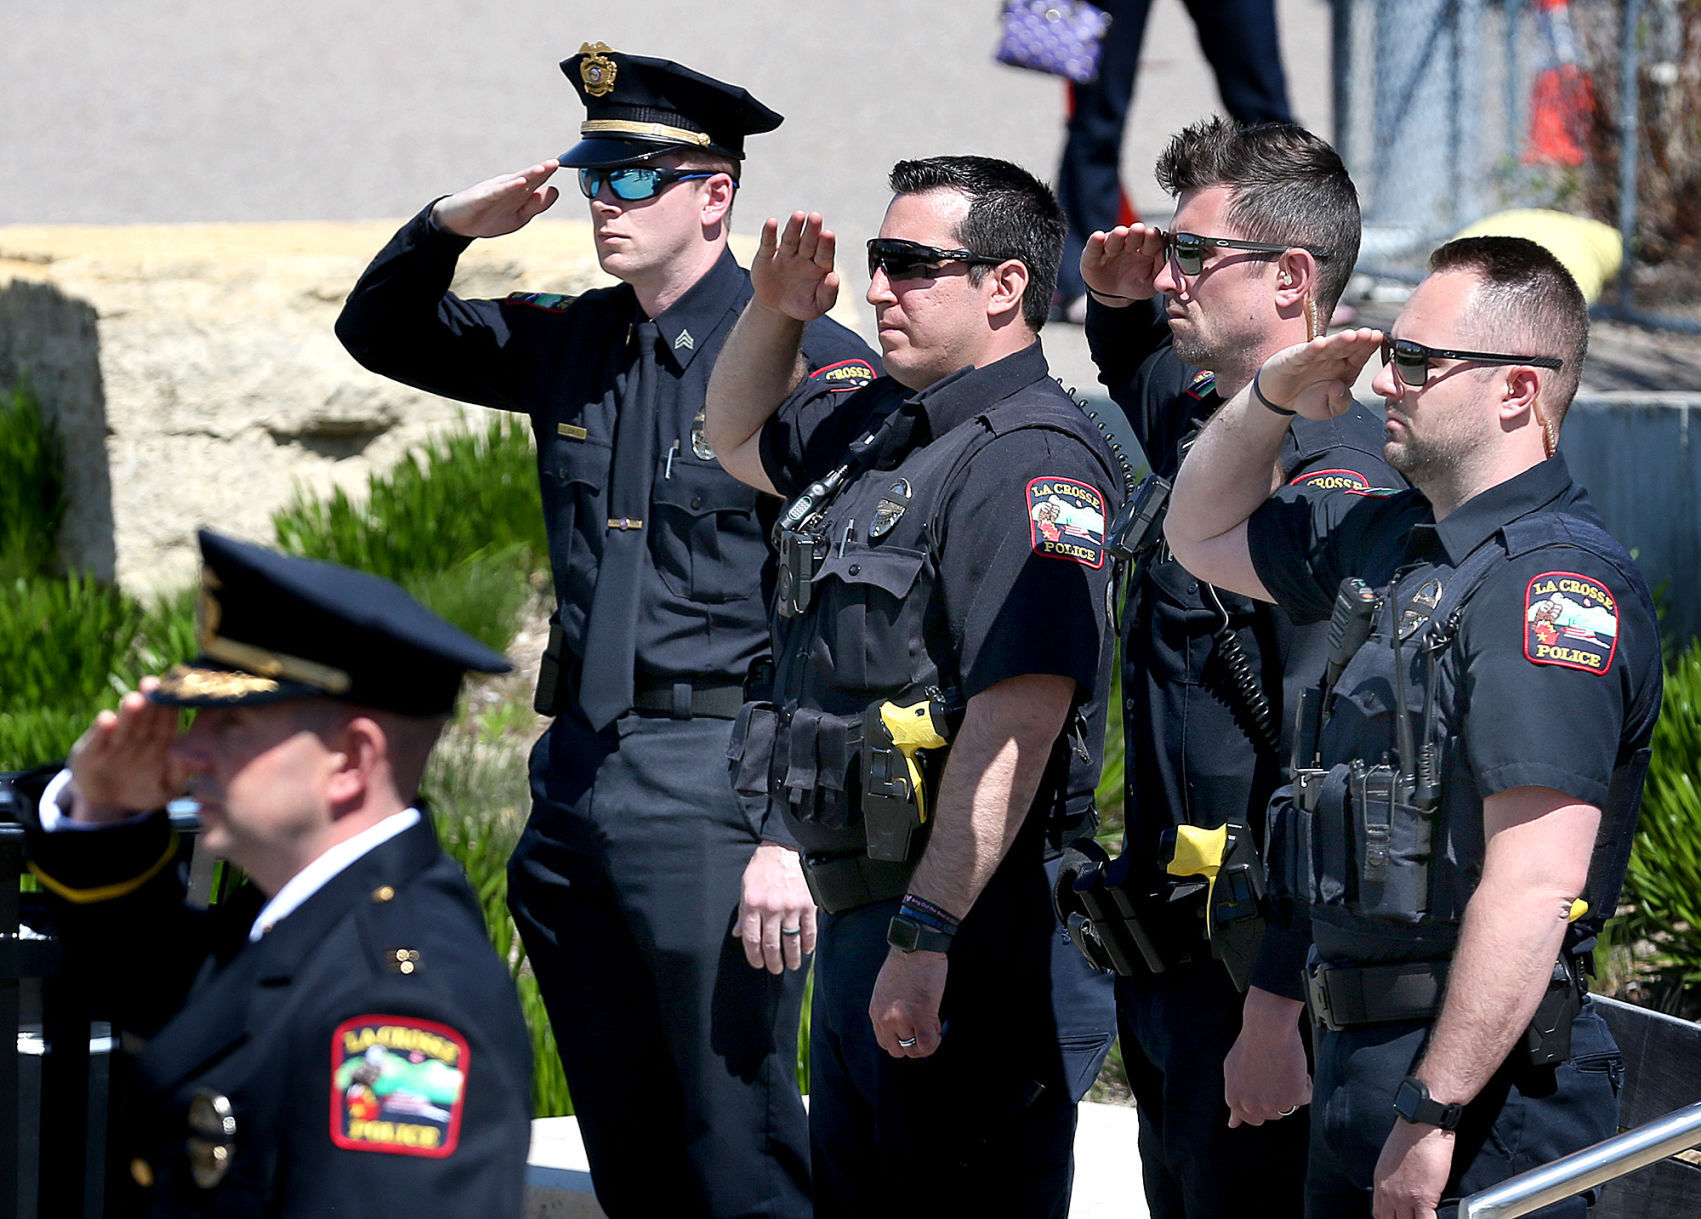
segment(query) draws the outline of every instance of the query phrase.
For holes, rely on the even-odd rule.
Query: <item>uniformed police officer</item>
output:
[[[808,1211],[808,1150],[794,1063],[802,962],[813,947],[816,918],[785,828],[760,799],[737,799],[726,781],[726,747],[747,674],[769,651],[761,575],[767,552],[755,493],[722,472],[704,438],[702,413],[709,370],[751,289],[726,244],[745,136],[775,129],[782,118],[741,89],[667,61],[616,52],[595,43],[561,65],[587,107],[581,142],[558,158],[439,199],[403,228],[358,282],[338,323],[338,336],[366,367],[434,392],[532,417],[558,606],[539,709],[557,717],[532,754],[533,814],[510,866],[510,902],[552,1019],[601,1204],[610,1214],[799,1215]],[[473,239],[511,233],[555,202],[557,165],[577,168],[600,264],[622,284],[571,298],[521,293],[500,301],[464,301],[448,291],[457,258]],[[803,342],[812,385],[851,390],[874,376],[866,346],[834,322],[816,320]]]
[[[1458,240],[1441,247],[1390,334],[1358,329],[1276,354],[1206,429],[1181,468],[1167,529],[1178,558],[1197,575],[1285,605],[1298,621],[1334,616],[1348,645],[1368,630],[1369,642],[1331,657],[1322,729],[1299,747],[1315,761],[1300,771],[1282,819],[1291,882],[1309,903],[1314,943],[1308,998],[1320,1032],[1307,1194],[1310,1216],[1363,1215],[1373,1193],[1378,1219],[1428,1219],[1439,1205],[1613,1134],[1619,1054],[1585,992],[1588,952],[1620,889],[1662,686],[1657,626],[1645,583],[1554,451],[1587,347],[1587,308],[1573,280],[1548,252],[1527,240],[1494,237]],[[1306,504],[1283,492],[1268,501],[1267,466],[1296,415],[1323,419],[1345,407],[1356,371],[1379,347],[1387,363],[1374,382],[1387,403],[1385,456],[1416,488],[1387,497],[1340,497]],[[1581,1197],[1555,1207],[1554,1214],[1583,1214]]]
[[[898,1205],[920,1212],[1061,1215],[1067,1210],[1074,1104],[1051,999],[1052,930],[1043,857],[1061,838],[1090,832],[1109,653],[1104,523],[1120,492],[1104,442],[1050,376],[1036,336],[1046,316],[1062,238],[1063,219],[1049,190],[1015,165],[977,156],[899,162],[889,177],[895,196],[868,251],[873,306],[888,375],[835,410],[778,409],[802,376],[797,340],[836,297],[835,240],[817,214],[767,222],[753,274],[756,290],[710,382],[710,438],[730,471],[791,501],[783,517],[774,706],[748,712],[750,735],[777,735],[770,791],[805,851],[805,869],[824,915],[813,996],[811,1126],[819,1216],[868,1216]]]
[[[1127,830],[1119,875],[1129,892],[1167,894],[1161,907],[1146,905],[1140,930],[1160,956],[1155,973],[1136,948],[1122,956],[1137,968],[1116,982],[1122,1053],[1140,1116],[1140,1148],[1149,1212],[1155,1216],[1299,1215],[1303,1209],[1305,1118],[1252,1125],[1233,1120],[1224,1099],[1224,1060],[1241,1034],[1245,961],[1235,962],[1236,978],[1216,959],[1202,914],[1207,891],[1196,877],[1165,879],[1166,831],[1230,825],[1253,846],[1262,841],[1265,804],[1282,778],[1294,696],[1323,673],[1327,624],[1297,630],[1277,609],[1201,582],[1182,569],[1150,526],[1129,585],[1122,639]],[[1216,117],[1177,133],[1157,162],[1155,179],[1178,200],[1170,234],[1142,224],[1091,234],[1080,264],[1090,294],[1085,333],[1101,379],[1127,414],[1152,471],[1142,492],[1160,502],[1194,434],[1222,404],[1245,386],[1266,356],[1317,335],[1351,274],[1361,237],[1356,190],[1336,152],[1297,125],[1245,125]],[[1380,456],[1381,420],[1357,404],[1335,419],[1297,421],[1284,438],[1271,475],[1299,495],[1322,498],[1400,484]],[[1283,1076],[1262,1068],[1294,1065],[1293,1056],[1265,1053],[1264,1040],[1295,1041],[1300,994],[1297,966],[1252,974],[1237,1092],[1253,1092],[1279,1114],[1310,1099],[1303,1058]]]
[[[129,1065],[130,1214],[311,1216],[416,1212],[519,1216],[530,1127],[531,1045],[507,969],[491,949],[477,900],[414,800],[420,777],[466,671],[506,672],[506,660],[443,622],[390,582],[342,567],[284,556],[203,531],[202,654],[125,696],[116,712],[102,712],[47,790],[28,840],[32,870],[49,893],[71,972],[89,981],[127,1039],[148,1039]],[[187,791],[198,802],[203,847],[243,869],[250,882],[212,911],[188,907],[164,804]],[[198,708],[192,728],[177,733],[180,707]]]

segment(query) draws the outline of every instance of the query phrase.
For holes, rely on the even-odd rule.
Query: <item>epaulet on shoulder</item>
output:
[[[808,379],[815,387],[836,393],[849,392],[863,388],[874,381],[878,375],[868,360],[853,358],[823,366],[810,373]]]
[[[554,293],[524,292],[512,292],[504,300],[504,305],[515,305],[533,308],[546,312],[555,313],[562,313],[576,298],[570,295]]]
[[[1502,529],[1508,555],[1514,557],[1542,547],[1554,545],[1569,545],[1621,565],[1632,558],[1621,543],[1601,526],[1583,517],[1567,513],[1532,513],[1510,523]]]

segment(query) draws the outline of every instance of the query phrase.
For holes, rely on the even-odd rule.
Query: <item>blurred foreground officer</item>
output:
[[[1282,604],[1301,622],[1334,616],[1345,644],[1329,659],[1328,686],[1305,711],[1292,799],[1279,802],[1278,840],[1292,861],[1287,880],[1309,904],[1314,944],[1308,999],[1319,1031],[1307,1215],[1363,1216],[1372,1198],[1377,1219],[1429,1219],[1440,1205],[1614,1134],[1622,1059],[1586,994],[1589,953],[1619,894],[1662,691],[1658,629],[1645,583],[1554,451],[1587,348],[1587,308],[1573,280],[1545,249],[1519,238],[1470,238],[1443,245],[1389,335],[1359,329],[1279,353],[1207,427],[1181,468],[1167,530],[1179,560],[1197,575]],[[1385,456],[1415,487],[1387,497],[1267,498],[1269,464],[1295,416],[1325,419],[1348,404],[1347,387],[1379,345],[1387,363],[1373,383],[1387,401]],[[1541,1213],[1581,1216],[1586,1202],[1577,1197]]]
[[[464,301],[448,291],[458,257],[472,239],[512,233],[556,201],[555,160],[440,198],[399,232],[357,284],[338,323],[338,336],[367,368],[439,394],[531,416],[558,607],[536,707],[555,720],[532,754],[533,813],[511,863],[509,900],[549,1009],[601,1206],[612,1215],[801,1215],[809,1212],[807,1127],[796,1081],[796,1028],[816,917],[788,833],[760,798],[738,799],[725,777],[729,732],[753,671],[770,651],[761,576],[768,554],[757,494],[722,471],[703,436],[704,396],[711,368],[751,290],[726,243],[746,136],[775,129],[782,118],[740,89],[667,61],[613,52],[597,43],[560,65],[587,106],[581,141],[558,160],[578,170],[601,267],[623,283],[573,298],[520,293],[500,301]],[[853,389],[874,377],[866,345],[824,317],[802,340],[812,388]]]
[[[1049,190],[1013,164],[975,156],[898,162],[880,236],[869,243],[870,289],[888,376],[841,404],[775,412],[804,376],[797,340],[837,297],[833,239],[818,215],[768,223],[753,274],[758,288],[715,370],[710,393],[711,437],[729,470],[790,500],[782,519],[774,706],[747,711],[747,737],[776,736],[770,791],[805,852],[804,868],[824,917],[816,966],[811,1039],[811,1131],[819,1217],[887,1213],[1064,1215],[1069,1195],[1075,1092],[1053,998],[1053,931],[1044,858],[1077,834],[1091,834],[1110,655],[1104,525],[1120,483],[1096,430],[1050,377],[1036,334],[1045,320],[1062,239],[1063,219]]]
[[[1116,969],[1122,1053],[1140,1116],[1140,1150],[1149,1212],[1157,1219],[1212,1219],[1257,1211],[1274,1219],[1302,1214],[1307,1117],[1290,1115],[1310,1099],[1303,1055],[1269,1053],[1268,1040],[1297,1048],[1303,930],[1272,929],[1298,943],[1285,965],[1252,974],[1261,921],[1252,891],[1234,912],[1210,904],[1235,882],[1262,873],[1266,803],[1285,775],[1287,737],[1297,694],[1323,674],[1328,624],[1297,630],[1279,609],[1203,583],[1176,563],[1159,534],[1167,493],[1187,447],[1209,417],[1248,384],[1266,356],[1316,336],[1351,274],[1361,237],[1356,190],[1331,146],[1295,125],[1246,126],[1217,117],[1176,134],[1156,164],[1156,179],[1178,199],[1171,234],[1141,225],[1091,235],[1080,265],[1090,292],[1086,338],[1101,379],[1126,413],[1152,471],[1140,489],[1142,534],[1116,539],[1135,556],[1122,628],[1126,796],[1124,857],[1099,875],[1114,878],[1118,895],[1094,894],[1096,936],[1114,943],[1102,962]],[[1357,404],[1335,419],[1296,421],[1265,477],[1310,500],[1400,484],[1381,458],[1381,419]],[[1234,839],[1214,889],[1197,874],[1172,875],[1168,867],[1190,834],[1227,826]],[[1224,1061],[1245,1027],[1235,1091],[1264,1101],[1271,1122],[1233,1122],[1224,1098]],[[1114,916],[1132,907],[1131,926]]]
[[[100,715],[39,803],[41,825],[30,834],[31,869],[52,895],[71,970],[90,981],[126,1037],[146,1039],[131,1064],[127,1119],[134,1212],[151,1215],[520,1215],[530,1124],[530,1043],[508,972],[492,951],[477,901],[415,802],[419,779],[466,671],[506,672],[507,661],[435,617],[394,585],[362,572],[277,554],[202,531],[201,653]],[[187,791],[198,802],[205,849],[243,869],[250,881],[214,910],[187,907],[164,804]],[[198,708],[192,728],[178,735],[179,707]]]

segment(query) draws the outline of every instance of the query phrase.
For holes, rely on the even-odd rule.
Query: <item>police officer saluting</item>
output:
[[[810,1118],[819,1216],[869,1216],[900,1206],[916,1213],[1062,1215],[1067,1210],[1074,1109],[1051,1002],[1052,918],[1044,862],[1047,845],[1091,830],[1109,653],[1104,525],[1119,489],[1111,458],[1091,424],[1051,379],[1036,336],[1047,314],[1064,222],[1050,190],[1011,163],[976,156],[898,162],[880,236],[868,243],[870,290],[888,376],[834,409],[778,409],[802,377],[797,340],[836,298],[835,239],[817,214],[767,222],[753,274],[757,290],[716,368],[710,391],[710,438],[730,471],[790,499],[782,520],[774,708],[748,712],[748,740],[775,735],[772,797],[804,848],[806,874],[825,914],[815,971]]]
[[[807,1141],[794,1064],[802,962],[814,946],[814,911],[786,830],[760,799],[737,799],[726,780],[726,748],[747,675],[769,649],[761,575],[767,552],[755,492],[723,473],[704,437],[702,416],[709,371],[751,289],[726,244],[746,136],[776,129],[782,118],[743,90],[674,63],[590,44],[560,65],[587,107],[580,142],[560,157],[437,200],[399,231],[358,282],[338,322],[338,337],[368,369],[449,397],[530,415],[535,435],[558,610],[537,706],[556,718],[532,754],[533,813],[510,866],[510,902],[553,1022],[601,1205],[611,1214],[802,1215],[809,1210]],[[463,300],[448,291],[458,257],[471,241],[515,232],[558,199],[550,179],[561,165],[576,169],[602,268],[623,282],[573,298],[520,293],[500,301]],[[811,385],[853,390],[873,377],[866,346],[835,322],[816,320],[802,342]]]
[[[70,970],[87,980],[129,1045],[147,1039],[129,1064],[127,1214],[320,1216],[431,1213],[519,1216],[530,1127],[531,1049],[507,969],[491,949],[478,903],[415,801],[419,779],[466,671],[506,672],[505,659],[441,621],[388,581],[330,564],[288,557],[203,531],[202,654],[125,696],[116,712],[103,712],[74,749],[67,769],[46,785],[28,841],[32,870],[51,895]],[[187,907],[164,804],[187,791],[199,804],[203,848],[245,870],[250,882],[212,911]],[[179,708],[198,708],[192,728],[178,735]]]
[[[1170,233],[1140,224],[1090,236],[1080,264],[1090,295],[1085,325],[1090,351],[1112,398],[1124,409],[1152,470],[1136,498],[1151,506],[1116,544],[1134,556],[1122,631],[1127,836],[1121,860],[1082,877],[1120,890],[1094,901],[1091,936],[1114,943],[1103,962],[1119,970],[1117,993],[1122,1052],[1139,1110],[1142,1173],[1151,1214],[1176,1219],[1214,1219],[1257,1211],[1271,1219],[1302,1214],[1309,1079],[1296,1019],[1304,935],[1279,925],[1266,934],[1295,940],[1296,952],[1264,954],[1272,964],[1253,970],[1258,941],[1257,894],[1249,887],[1238,918],[1215,918],[1231,886],[1261,872],[1266,801],[1285,776],[1287,734],[1298,692],[1323,674],[1328,624],[1298,629],[1275,607],[1203,583],[1181,567],[1161,541],[1163,501],[1188,445],[1208,418],[1250,381],[1265,356],[1318,335],[1351,275],[1361,238],[1357,193],[1341,159],[1323,140],[1292,124],[1245,126],[1219,117],[1192,125],[1174,136],[1157,162],[1156,177],[1178,200]],[[1401,483],[1381,458],[1381,419],[1357,404],[1333,419],[1295,421],[1266,474],[1305,498],[1330,498]],[[1169,872],[1190,837],[1223,828],[1234,836],[1211,886],[1200,875]],[[1224,1061],[1239,1040],[1229,1087],[1236,1097],[1257,1097],[1264,1111],[1234,1121],[1224,1100]],[[1121,912],[1133,908],[1137,927],[1121,926]],[[1062,905],[1081,904],[1084,896],[1064,890]]]
[[[1440,248],[1390,334],[1356,330],[1277,353],[1205,430],[1181,468],[1166,531],[1179,560],[1198,576],[1283,605],[1300,621],[1334,616],[1343,645],[1332,655],[1281,823],[1290,884],[1309,905],[1314,941],[1308,999],[1319,1031],[1307,1215],[1362,1216],[1373,1192],[1377,1219],[1429,1219],[1439,1205],[1613,1134],[1617,1048],[1586,995],[1587,954],[1619,894],[1661,693],[1659,635],[1647,588],[1628,555],[1606,532],[1554,449],[1587,352],[1587,309],[1574,281],[1545,249],[1518,238],[1460,239]],[[1415,490],[1307,504],[1283,491],[1269,499],[1268,466],[1294,417],[1326,418],[1344,408],[1356,372],[1380,348],[1385,364],[1374,385],[1386,400],[1385,455]],[[1552,1212],[1581,1215],[1587,1204],[1576,1197]]]

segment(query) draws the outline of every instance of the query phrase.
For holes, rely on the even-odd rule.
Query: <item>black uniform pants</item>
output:
[[[610,1216],[804,1216],[810,1211],[807,1126],[796,1083],[796,1038],[803,987],[801,971],[775,976],[747,964],[739,941],[730,937],[744,870],[759,839],[754,821],[729,786],[725,754],[731,721],[707,718],[682,720],[631,713],[599,734],[571,714],[558,718],[532,754],[533,811],[509,866],[509,901],[550,1014],[601,1205]]]
[[[1504,1065],[1468,1107],[1457,1133],[1452,1170],[1438,1215],[1450,1219],[1459,1200],[1496,1183],[1616,1134],[1623,1059],[1604,1021],[1588,1004],[1573,1023],[1572,1058],[1549,1068]],[[1391,1102],[1399,1083],[1416,1065],[1428,1036],[1428,1023],[1400,1022],[1319,1034],[1311,1151],[1307,1184],[1307,1219],[1360,1219],[1370,1213],[1374,1167],[1395,1120]],[[1588,1207],[1580,1195],[1531,1213],[1544,1219],[1581,1219]]]
[[[1224,1094],[1223,1061],[1240,1031],[1242,998],[1219,962],[1205,961],[1159,974],[1117,979],[1117,1008],[1123,1058],[1139,1114],[1139,1148],[1150,1219],[1226,1219],[1254,1214],[1272,1219],[1298,1219],[1303,1209],[1307,1136],[1305,1112],[1258,1126],[1229,1127]]]
[[[1110,992],[1073,949],[1056,935],[1045,872],[1036,858],[1024,867],[1007,860],[984,891],[952,947],[942,1016],[945,1028],[940,1050],[926,1059],[894,1059],[877,1045],[869,1017],[869,1001],[888,950],[885,933],[898,901],[882,902],[823,918],[812,1007],[810,1120],[818,1217],[854,1219],[883,1214],[1065,1216],[1070,1197],[1077,1098],[1090,1084],[1111,1042]]]

